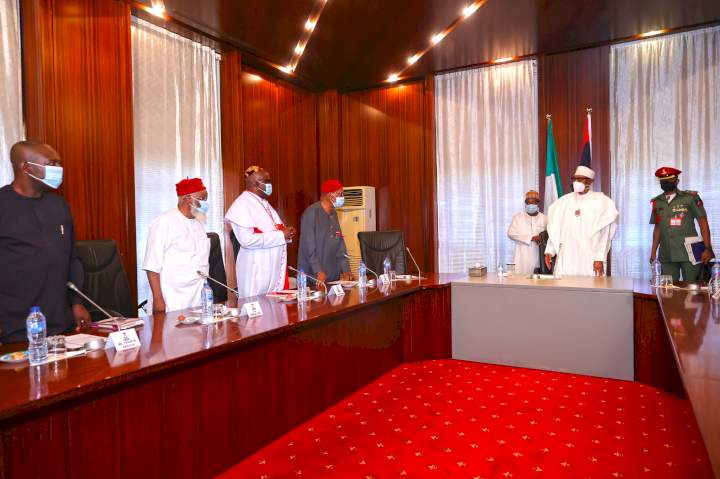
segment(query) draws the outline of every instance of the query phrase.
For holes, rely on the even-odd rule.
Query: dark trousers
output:
[[[682,277],[683,281],[693,283],[698,282],[700,274],[702,268],[702,264],[693,265],[689,262],[661,262],[661,273],[664,275],[672,275],[674,283],[680,280],[680,273],[682,270]]]

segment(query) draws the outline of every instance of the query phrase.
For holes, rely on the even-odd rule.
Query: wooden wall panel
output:
[[[429,240],[428,230],[434,227],[425,211],[434,201],[428,189],[428,164],[434,163],[434,154],[432,161],[426,161],[426,125],[425,84],[421,81],[395,86],[346,94],[342,96],[341,133],[341,179],[348,186],[368,185],[376,187],[377,230],[400,230],[404,232],[406,245],[410,247],[422,269],[426,271],[433,270],[435,252]]]
[[[241,81],[242,68],[241,55],[238,51],[222,53],[220,65],[220,81],[221,131],[224,197],[225,211],[229,208],[233,201],[244,190],[244,179],[243,175],[244,165],[243,106],[243,93]]]
[[[583,134],[585,125],[586,108],[592,108],[592,166],[596,173],[595,190],[609,194],[610,184],[609,94],[609,45],[566,53],[542,56],[538,58],[539,132],[540,185],[542,198],[544,194],[544,182],[547,138],[547,129],[546,114],[552,114],[554,135],[557,148],[561,178],[565,190],[570,189],[570,179],[581,158]]]
[[[133,109],[130,32],[130,6],[124,2],[113,0],[21,0],[23,53],[25,117],[28,138],[43,141],[55,147],[61,156],[65,167],[65,181],[60,191],[69,202],[75,222],[77,239],[98,239],[111,238],[117,241],[132,292],[136,291],[135,224],[132,114]]]
[[[328,91],[318,95],[318,135],[319,181],[321,182],[327,179],[340,177],[340,143],[341,121],[341,96],[335,91]]]

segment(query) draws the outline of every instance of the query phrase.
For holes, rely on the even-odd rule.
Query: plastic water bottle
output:
[[[388,256],[386,256],[383,262],[383,273],[389,280],[391,273],[392,267],[391,262]]]
[[[202,315],[203,319],[212,319],[214,316],[214,295],[212,290],[207,281],[205,281],[202,291],[201,296]]]
[[[365,288],[368,286],[367,279],[367,268],[364,262],[361,261],[359,264],[358,271],[358,287],[361,288]]]
[[[47,361],[48,357],[47,326],[45,317],[41,311],[39,306],[33,306],[26,320],[26,324],[28,341],[28,349],[29,361],[31,365],[37,365]]]
[[[714,263],[711,270],[711,275],[710,280],[708,284],[708,290],[710,295],[714,295],[720,293],[720,263],[718,260],[714,260]]]
[[[299,270],[297,277],[297,299],[299,303],[305,302],[307,299],[307,277],[303,270]]]

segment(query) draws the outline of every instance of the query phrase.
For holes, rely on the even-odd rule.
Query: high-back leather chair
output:
[[[227,285],[227,278],[224,266],[220,239],[218,233],[210,232],[206,234],[210,240],[209,269],[209,276],[214,279]],[[212,281],[207,281],[213,291],[214,299],[215,303],[225,302],[228,298],[228,292],[226,288]]]
[[[405,274],[407,267],[403,234],[401,231],[377,231],[373,232],[359,232],[358,237],[360,245],[362,259],[366,266],[374,271],[378,274],[382,274],[383,268],[383,264],[385,257],[389,257],[392,265],[392,269],[398,274]]]
[[[76,249],[84,269],[84,275],[83,292],[111,314],[118,316],[133,317],[137,316],[135,305],[132,300],[127,276],[123,268],[115,240],[89,240],[75,242]],[[84,304],[90,313],[93,321],[104,319],[105,315],[90,304],[83,300]]]

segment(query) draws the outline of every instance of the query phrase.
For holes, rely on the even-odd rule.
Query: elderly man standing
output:
[[[206,234],[204,226],[208,209],[207,197],[208,193],[200,178],[187,178],[176,184],[176,191],[178,198],[177,206],[163,213],[155,219],[150,228],[143,267],[147,274],[152,294],[153,312],[162,312],[188,308],[201,305],[202,291],[205,280],[197,274],[197,270],[207,274],[209,270],[210,241]]]
[[[309,206],[302,214],[298,260],[298,268],[324,282],[350,278],[349,264],[346,256],[347,252],[343,235],[340,226],[337,214],[335,210],[344,205],[343,184],[335,178],[324,182],[321,186],[321,197],[319,201]]]
[[[74,248],[74,225],[70,208],[63,198],[51,192],[62,184],[63,170],[58,153],[48,145],[33,141],[22,141],[12,146],[10,154],[14,175],[13,183],[0,188],[0,285],[0,341],[6,343],[27,340],[25,318],[33,306],[39,306],[47,319],[47,328],[49,335],[68,331],[75,323],[79,327],[90,321],[90,316],[78,297],[68,291],[66,284],[69,280],[82,289],[83,279],[82,266]]]
[[[546,229],[547,221],[545,216],[539,209],[540,197],[538,192],[531,190],[526,193],[524,211],[516,214],[513,218],[510,226],[508,230],[508,235],[515,243],[514,261],[515,267],[515,272],[519,274],[532,274],[540,266],[539,251],[539,244],[543,242],[541,235]]]
[[[586,166],[578,166],[573,177],[573,193],[562,196],[549,207],[547,231],[549,237],[545,253],[545,263],[549,269],[553,257],[557,255],[555,273],[561,275],[572,275],[601,276],[605,274],[605,262],[616,230],[618,213],[613,201],[603,193],[591,191],[591,186],[594,181],[595,172]]]
[[[240,246],[234,266],[232,261],[227,261],[229,284],[233,288],[233,277],[236,277],[237,289],[241,298],[282,290],[288,287],[287,262],[287,244],[295,237],[295,228],[285,226],[278,214],[267,199],[272,193],[272,185],[269,173],[259,166],[251,166],[245,172],[245,190],[233,203],[226,214],[225,219],[238,241]],[[233,248],[225,248],[227,252]]]

